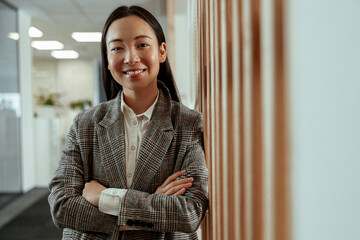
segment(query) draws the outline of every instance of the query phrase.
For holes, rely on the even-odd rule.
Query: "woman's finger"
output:
[[[186,171],[187,170],[184,170],[176,172],[168,177],[162,185],[163,186],[165,187],[166,186],[172,182],[179,177],[183,175]]]
[[[182,189],[180,188],[185,188],[185,189],[191,186],[193,184],[188,184],[193,182],[193,178],[192,177],[188,178],[184,178],[177,180],[176,179],[182,176],[186,171],[187,170],[181,170],[183,171],[179,171],[169,176],[162,185],[158,187],[155,193],[158,194],[166,195],[167,196],[172,195],[176,193]]]
[[[178,186],[181,185],[188,183],[189,183],[193,182],[193,178],[182,178],[184,179],[180,179],[172,182],[165,186],[163,186],[164,190],[164,192],[167,192],[168,190]]]
[[[180,185],[178,185],[169,189],[169,190],[164,193],[164,195],[168,196],[172,195],[176,193],[182,189],[186,189],[191,187],[192,185],[192,184],[190,181],[189,183],[185,183]]]
[[[184,194],[186,190],[187,189],[183,188],[181,189],[173,195],[178,196]]]

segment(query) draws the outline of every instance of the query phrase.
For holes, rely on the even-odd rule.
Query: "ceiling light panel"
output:
[[[19,33],[15,32],[9,32],[8,34],[8,38],[18,41],[16,40],[19,40],[20,36]]]
[[[43,32],[38,29],[35,27],[32,26],[30,27],[28,32],[30,37],[33,38],[39,38],[43,36]]]
[[[61,51],[53,51],[51,52],[51,56],[52,56],[57,59],[76,59],[80,56],[79,55],[76,51],[70,50],[63,50]]]
[[[59,50],[64,48],[64,45],[61,43],[57,41],[32,41],[31,46],[39,50]]]
[[[79,42],[99,42],[101,41],[102,33],[100,32],[73,32],[71,36],[72,36],[72,38]]]

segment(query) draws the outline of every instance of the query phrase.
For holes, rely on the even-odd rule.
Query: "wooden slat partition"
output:
[[[287,137],[286,85],[285,70],[283,20],[284,0],[198,0],[198,20],[200,44],[199,49],[199,96],[204,117],[205,150],[209,172],[209,186],[210,208],[207,217],[202,226],[202,239],[221,240],[290,240],[289,176],[287,175],[289,166]],[[269,21],[274,24],[262,24]],[[263,7],[271,4],[271,8]]]

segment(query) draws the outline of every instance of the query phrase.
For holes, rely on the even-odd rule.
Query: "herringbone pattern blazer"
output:
[[[204,159],[203,142],[202,117],[199,113],[171,100],[169,93],[165,86],[159,82],[160,95],[147,131],[140,148],[132,184],[121,204],[119,213],[117,217],[105,214],[101,212],[82,197],[82,191],[86,182],[95,180],[107,187],[126,189],[124,117],[120,109],[121,102],[119,97],[101,104],[94,108],[83,112],[76,117],[68,135],[61,160],[50,185],[49,202],[54,223],[63,230],[63,239],[197,239],[196,231],[208,208],[208,173]],[[158,194],[154,194],[157,188],[172,174],[186,168],[186,173],[183,177],[194,177],[193,185],[181,196],[165,196]],[[129,219],[138,226],[133,225],[137,230],[123,230],[129,223]]]

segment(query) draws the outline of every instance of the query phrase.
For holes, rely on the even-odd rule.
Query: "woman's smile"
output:
[[[131,69],[129,70],[123,71],[123,73],[127,76],[131,78],[137,78],[141,77],[146,70],[147,69]]]

